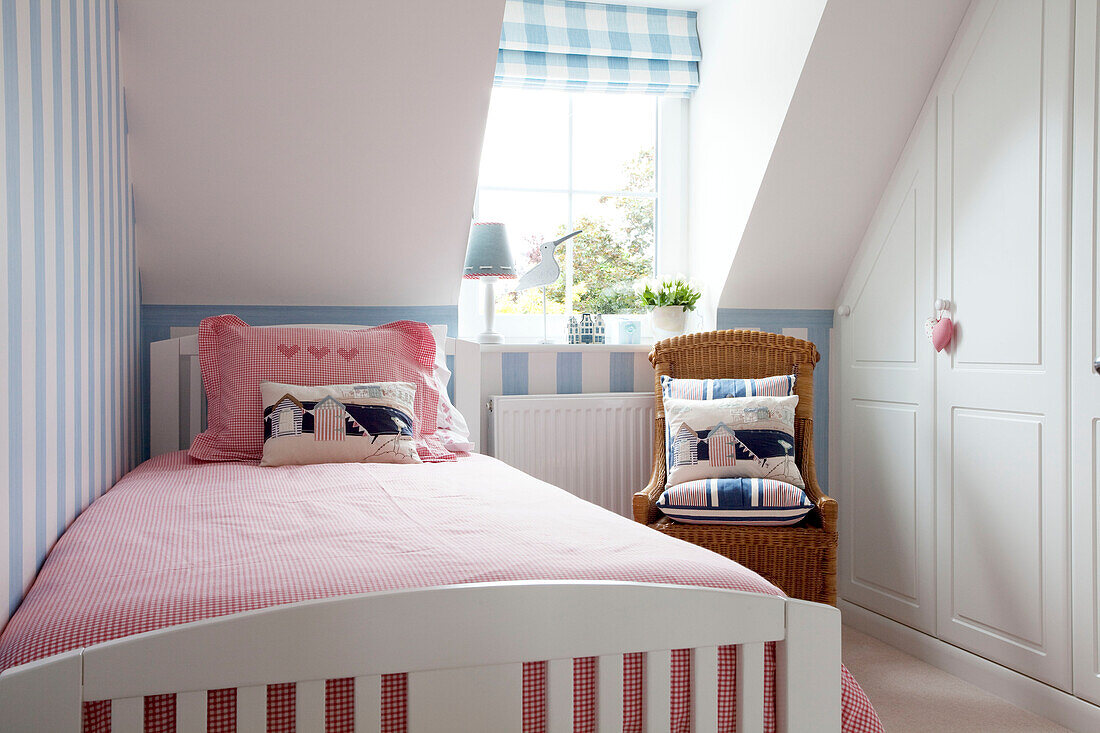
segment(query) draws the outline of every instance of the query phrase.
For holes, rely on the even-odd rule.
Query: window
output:
[[[638,311],[633,282],[654,275],[657,252],[665,245],[658,221],[667,197],[657,173],[664,160],[659,140],[663,105],[679,111],[681,99],[666,100],[654,95],[562,91],[497,87],[493,90],[481,162],[475,219],[505,222],[518,271],[522,273],[538,262],[537,244],[580,228],[583,232],[556,250],[563,277],[547,290],[548,312],[558,314],[587,312],[612,314]],[[542,314],[542,292],[536,288],[518,293],[505,289],[497,298],[498,323],[506,335],[517,335],[514,315]]]
[[[523,273],[540,259],[536,246],[578,229],[582,232],[556,251],[563,276],[542,292],[505,292],[497,297],[495,326],[510,340],[527,340],[539,334],[560,341],[568,314],[586,312],[609,314],[638,311],[633,284],[642,277],[681,270],[686,261],[687,219],[685,213],[687,100],[699,85],[700,48],[696,11],[562,0],[506,0],[474,213],[476,221],[502,221],[507,227],[518,270]],[[472,322],[478,300],[467,280],[460,293],[459,324]],[[617,333],[613,317],[604,319],[610,340]],[[638,331],[624,328],[624,338]]]

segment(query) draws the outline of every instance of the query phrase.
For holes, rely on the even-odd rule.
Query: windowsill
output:
[[[505,314],[497,313],[493,329],[504,337],[504,344],[488,344],[483,346],[499,347],[495,350],[533,351],[590,350],[617,351],[648,351],[651,345],[656,341],[647,315],[642,313],[634,314],[604,314],[606,344],[577,344],[571,345],[567,343],[567,321],[569,316],[562,314],[549,314],[545,332],[552,343],[543,343],[543,318],[541,314]],[[464,318],[460,309],[459,335],[465,340],[476,341],[476,336],[484,330],[484,318],[475,312]],[[620,329],[623,321],[635,322],[638,327],[631,332]],[[620,343],[632,336],[639,338],[639,344]]]
[[[652,349],[653,341],[647,343],[633,344],[554,344],[528,343],[480,344],[482,353],[503,352],[600,352],[642,352],[647,353]]]

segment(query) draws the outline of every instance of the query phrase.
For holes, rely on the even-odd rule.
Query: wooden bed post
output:
[[[82,649],[77,649],[5,671],[0,677],[0,727],[6,733],[35,733],[41,731],[80,731],[82,723]]]
[[[448,339],[448,347],[453,340],[455,363],[454,373],[455,395],[455,406],[465,419],[470,432],[470,440],[474,443],[475,451],[481,451],[480,439],[481,435],[481,354],[480,345],[475,342],[457,339]]]
[[[796,733],[802,731],[839,731],[841,722],[841,616],[837,608],[789,598],[786,602],[786,623],[785,640],[776,643],[776,720],[778,733]]]
[[[155,456],[174,451],[180,450],[180,339],[170,339],[150,343],[150,455]]]

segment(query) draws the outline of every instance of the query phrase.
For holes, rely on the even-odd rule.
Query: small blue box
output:
[[[641,322],[637,320],[624,320],[619,322],[619,342],[624,345],[639,344],[641,336]]]

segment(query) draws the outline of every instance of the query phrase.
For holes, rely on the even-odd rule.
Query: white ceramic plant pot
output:
[[[682,306],[662,306],[652,308],[650,312],[651,322],[656,335],[668,337],[682,334],[685,329],[687,310]]]

